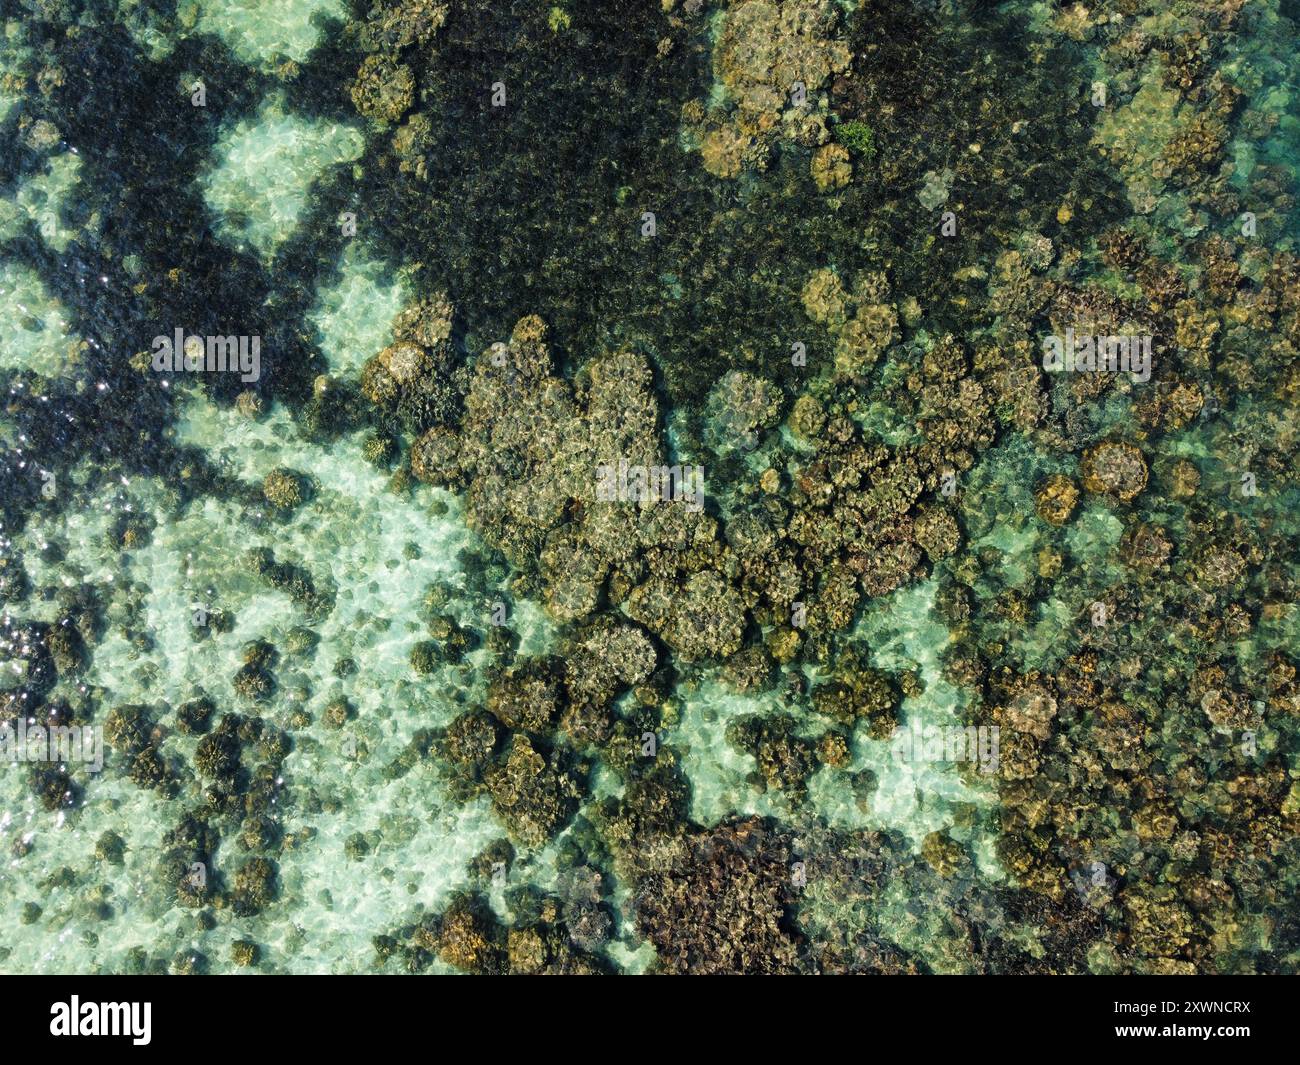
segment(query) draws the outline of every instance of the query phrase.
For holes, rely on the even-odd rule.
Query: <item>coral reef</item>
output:
[[[795,0],[779,4],[766,0],[742,0],[727,7],[713,55],[713,75],[725,91],[725,105],[703,111],[694,124],[700,128],[702,162],[712,175],[733,179],[744,167],[765,168],[774,143],[779,140],[821,148],[813,155],[812,174],[821,189],[836,187],[849,181],[846,149],[828,143],[827,112],[820,93],[830,78],[850,67],[850,47],[839,37],[839,15],[836,5],[820,0]]]
[[[1297,583],[1300,333],[1294,4],[1144,0],[1076,5],[744,0],[534,4],[372,0],[261,29],[211,7],[174,19],[146,5],[29,4],[0,39],[0,368],[0,740],[37,752],[4,778],[2,901],[16,917],[0,969],[112,972],[827,973],[1285,974],[1300,960]],[[261,341],[258,373],[156,371],[148,334],[177,326],[217,348],[237,332]]]

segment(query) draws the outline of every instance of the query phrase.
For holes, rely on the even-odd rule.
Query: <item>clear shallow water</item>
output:
[[[1009,5],[997,16],[953,4],[672,4],[620,17],[593,5],[381,4],[357,19],[340,4],[281,1],[5,13],[0,39],[0,306],[3,719],[105,730],[103,769],[64,760],[0,766],[0,968],[7,972],[704,971],[1294,972],[1297,950],[1295,327],[1293,26],[1277,3],[1259,3],[1235,22],[1181,3],[1093,13]],[[1156,334],[1153,381],[1052,379],[1036,367],[1041,335],[1095,320]],[[700,516],[669,500],[618,511],[575,472],[620,452],[703,466],[709,501]],[[260,338],[260,374],[156,372],[148,349],[173,330]],[[900,734],[972,726],[1001,730],[1001,768],[894,756]],[[1023,49],[1051,51],[1061,85],[1031,74]],[[1107,83],[1107,103],[1065,100],[1061,84]],[[944,208],[955,209],[960,240],[933,237]],[[181,875],[197,861],[205,884],[196,899]],[[956,78],[931,93],[909,70]],[[943,175],[943,203],[922,190],[924,174]],[[1056,516],[1047,485],[1075,500]]]

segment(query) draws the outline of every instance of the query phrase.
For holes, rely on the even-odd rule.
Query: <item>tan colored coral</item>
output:
[[[361,380],[361,388],[364,395],[378,406],[384,407],[395,404],[402,389],[430,371],[431,362],[426,352],[418,346],[410,343],[398,343],[385,349],[369,360],[363,369]]]
[[[378,122],[395,122],[414,104],[415,90],[415,79],[409,67],[394,62],[385,55],[369,55],[363,62],[351,89],[351,97],[355,107],[365,118]]]
[[[453,310],[452,305],[446,294],[441,292],[403,308],[393,320],[393,336],[398,341],[408,342],[427,348],[432,348],[448,339],[451,333]]]
[[[262,492],[267,501],[277,508],[283,510],[295,509],[303,501],[304,495],[301,479],[292,471],[282,468],[277,468],[269,473],[263,481]]]
[[[439,486],[455,484],[460,478],[460,466],[459,462],[460,446],[459,439],[454,430],[440,425],[427,430],[413,445],[411,451],[411,470],[415,477],[422,482]]]
[[[842,327],[847,318],[847,297],[842,283],[837,273],[828,267],[814,272],[806,283],[801,293],[801,299],[806,312],[811,319],[835,331]]]
[[[814,152],[811,161],[811,171],[813,178],[819,189],[826,191],[847,185],[853,176],[848,149],[841,145],[832,143],[823,146]]]
[[[1135,446],[1126,442],[1103,442],[1086,451],[1081,465],[1082,481],[1085,490],[1100,494],[1108,494],[1126,502],[1135,498],[1146,486],[1148,478],[1148,468],[1142,452]]]
[[[732,126],[725,125],[705,134],[701,143],[702,160],[707,171],[715,176],[725,178],[735,178],[743,167],[744,160],[753,143],[753,139]]]
[[[825,142],[824,107],[815,96],[832,75],[848,70],[853,56],[847,44],[836,36],[840,31],[839,6],[830,0],[742,0],[727,9],[713,54],[714,75],[724,88],[730,111],[723,116],[723,128],[706,132],[701,143],[705,167],[718,176],[735,177],[745,165],[762,165],[767,146],[783,135],[795,143],[811,147]],[[842,171],[838,161],[826,156],[824,174],[828,180],[838,181]],[[698,108],[682,115],[690,126]],[[803,102],[793,99],[796,92]]]
[[[1079,489],[1071,478],[1062,474],[1055,474],[1046,479],[1035,492],[1035,511],[1042,520],[1054,526],[1062,526],[1068,521],[1073,512],[1079,497]]]
[[[1187,499],[1193,497],[1199,488],[1200,480],[1200,473],[1196,466],[1188,460],[1183,459],[1174,464],[1171,476],[1171,491],[1174,498],[1181,499]]]
[[[842,331],[835,348],[835,366],[837,373],[847,376],[853,376],[864,372],[872,366],[884,350],[897,339],[898,315],[892,304],[877,303],[861,306]]]

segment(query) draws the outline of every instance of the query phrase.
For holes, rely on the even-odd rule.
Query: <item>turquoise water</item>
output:
[[[0,18],[0,752],[0,972],[577,972],[1294,973],[1300,956],[1296,533],[1300,263],[1296,255],[1296,11],[1274,0],[1220,10],[1177,0],[1094,5],[733,0],[645,5],[208,0],[164,5],[9,3]],[[1066,332],[1152,336],[1152,377],[1042,371],[1042,341]],[[40,744],[45,728],[96,737],[103,763]],[[598,492],[598,469],[621,462],[654,491]]]

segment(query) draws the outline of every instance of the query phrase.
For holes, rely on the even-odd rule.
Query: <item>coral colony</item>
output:
[[[1294,119],[1300,8],[1279,0],[1105,0],[1084,4],[958,0],[397,0],[150,4],[54,0],[5,5],[0,19],[0,812],[0,971],[11,973],[682,973],[1263,974],[1300,972],[1300,143]],[[61,1032],[147,1033],[149,1019],[72,1001]]]

